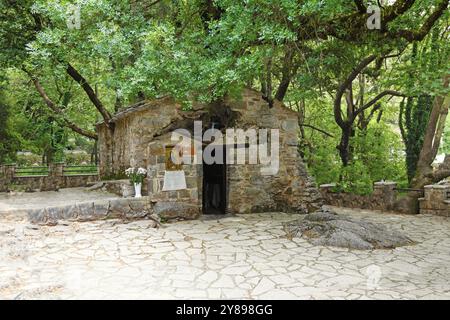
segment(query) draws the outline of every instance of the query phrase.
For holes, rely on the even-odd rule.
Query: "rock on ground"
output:
[[[284,224],[284,228],[289,238],[300,237],[307,239],[311,244],[316,245],[340,247],[363,250],[378,249],[390,249],[401,246],[412,245],[413,241],[399,232],[388,230],[385,226],[354,218],[343,215],[339,215],[332,211],[323,208],[313,213],[309,214],[298,220]]]

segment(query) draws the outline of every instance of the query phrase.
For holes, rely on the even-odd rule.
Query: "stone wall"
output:
[[[147,149],[148,159],[148,178],[147,178],[150,200],[153,205],[154,213],[166,219],[180,218],[187,219],[195,219],[201,214],[202,200],[202,165],[190,164],[183,164],[180,169],[185,173],[186,185],[186,189],[167,191],[163,191],[164,177],[166,166],[165,159],[166,147],[174,144],[170,140],[170,135],[168,134],[149,144]]]
[[[374,191],[369,195],[359,195],[343,192],[337,192],[333,191],[336,185],[334,184],[324,184],[319,187],[320,192],[324,200],[325,204],[340,207],[356,208],[387,211],[395,211],[397,208],[396,204],[397,202],[397,193],[395,189],[397,185],[395,182],[376,182],[374,185]]]
[[[110,219],[121,219],[130,220],[148,218],[154,217],[155,221],[159,219],[153,215],[152,208],[146,196],[141,198],[129,198],[105,200],[100,200],[93,202],[83,202],[70,205],[43,208],[41,209],[27,210],[28,217],[31,222],[37,224],[44,224],[48,225],[57,224],[59,220],[76,221],[88,221]]]
[[[376,182],[374,185],[374,190],[372,194],[368,195],[358,195],[349,193],[333,191],[336,184],[325,184],[320,186],[319,189],[326,204],[341,207],[357,208],[374,210],[391,211],[406,214],[431,214],[445,216],[450,216],[450,185],[446,184],[442,185],[429,185],[424,187],[423,192],[423,197],[417,199],[417,192],[422,193],[422,190],[410,189],[403,189],[407,193],[399,197],[395,182]],[[411,202],[415,203],[411,207]]]
[[[15,174],[16,170],[16,165],[6,165],[0,166],[0,192],[6,192],[10,190],[11,185],[17,185],[25,189],[25,191],[31,192],[36,191],[55,191],[61,188],[65,188],[82,187],[87,186],[99,180],[98,174],[89,174],[67,175],[64,174],[65,163],[57,163],[49,166],[49,175],[29,176],[18,176]]]
[[[450,217],[450,185],[447,184],[443,185],[428,185],[424,187],[424,197],[419,199],[419,203],[420,213],[427,214],[433,214],[443,216]]]
[[[230,212],[237,212],[241,213],[270,211],[301,212],[305,213],[317,209],[321,204],[321,197],[313,179],[308,174],[298,151],[298,135],[299,129],[297,113],[285,107],[282,103],[275,101],[271,108],[261,95],[251,90],[245,90],[241,100],[228,99],[224,103],[237,114],[234,126],[241,129],[256,128],[278,129],[280,142],[279,157],[279,172],[274,175],[265,175],[261,174],[262,165],[228,165],[228,208]]]
[[[98,151],[99,153],[99,173],[101,177],[116,175],[123,175],[125,169],[129,167],[147,167],[147,149],[148,145],[157,136],[161,134],[161,130],[169,125],[174,121],[180,118],[179,111],[181,110],[181,106],[173,101],[173,99],[165,98],[135,105],[115,115],[112,120],[114,123],[114,134],[109,130],[104,123],[100,123],[96,126],[99,137]]]
[[[148,168],[149,174],[147,179],[149,198],[154,205],[155,211],[169,217],[195,217],[200,214],[202,203],[202,165],[183,165],[188,189],[176,191],[162,191],[162,182],[164,178],[165,162],[165,148],[173,143],[170,139],[170,131],[181,128],[192,132],[194,120],[202,120],[205,129],[209,127],[214,117],[219,117],[226,128],[253,129],[279,129],[280,137],[280,151],[279,172],[275,175],[269,176],[261,174],[261,164],[227,165],[227,195],[228,211],[242,213],[268,211],[307,212],[317,209],[321,204],[321,196],[312,178],[308,176],[305,166],[298,152],[298,125],[297,114],[277,101],[271,108],[258,91],[245,90],[239,99],[227,98],[223,101],[207,105],[196,104],[187,112],[172,100],[167,98],[154,101],[147,101],[129,108],[117,114],[113,119],[115,129],[113,134],[102,122],[96,126],[99,136],[100,176],[105,176],[123,173],[124,169],[130,166],[136,167],[140,166]]]

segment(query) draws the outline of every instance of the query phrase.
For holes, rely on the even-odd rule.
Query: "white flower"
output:
[[[125,174],[128,176],[132,175],[134,172],[134,168],[131,167],[125,170]]]
[[[147,170],[143,168],[139,167],[141,168],[138,168],[137,174],[145,176],[147,174]]]

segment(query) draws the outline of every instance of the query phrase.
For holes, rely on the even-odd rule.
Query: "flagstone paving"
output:
[[[138,221],[125,224],[114,220],[78,223],[69,222],[52,227],[36,226],[17,219],[0,218],[0,299],[223,299],[450,299],[450,218],[425,215],[410,216],[349,209],[336,209],[338,212],[380,223],[401,231],[418,243],[416,245],[388,250],[361,251],[327,247],[315,247],[302,239],[287,240],[281,223],[298,218],[298,215],[275,213],[243,215],[216,220],[189,221],[165,224],[159,229],[150,228],[151,221]]]

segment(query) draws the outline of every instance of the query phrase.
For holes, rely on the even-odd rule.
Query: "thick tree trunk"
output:
[[[85,92],[92,103],[96,108],[101,115],[107,126],[111,129],[113,129],[112,125],[110,122],[111,118],[111,114],[109,112],[105,107],[98,97],[96,93],[86,80],[71,64],[67,64],[67,68],[66,70],[69,75],[80,85]]]
[[[450,176],[450,172],[447,161],[436,171],[433,170],[432,164],[437,154],[442,136],[448,111],[450,104],[450,96],[435,96],[432,109],[428,123],[416,170],[416,174],[411,183],[412,187],[416,189],[421,189],[426,185],[438,182],[446,177]],[[416,192],[410,192],[407,196],[399,200],[397,205],[407,209],[410,213],[414,214],[419,213],[419,206],[418,202],[419,194]],[[444,78],[444,88],[448,88],[450,75]]]
[[[351,159],[350,138],[352,136],[355,119],[361,115],[366,110],[370,110],[371,115],[379,109],[379,100],[386,96],[405,96],[401,93],[393,90],[384,90],[366,103],[364,103],[364,97],[360,97],[359,107],[355,105],[354,101],[352,83],[371,63],[377,59],[377,55],[370,55],[359,62],[357,66],[352,71],[340,84],[338,88],[334,99],[333,108],[334,116],[336,124],[341,128],[341,140],[339,145],[337,146],[343,166],[347,166]],[[344,96],[346,103],[346,116],[344,119],[341,107],[342,99]],[[390,56],[384,55],[382,59],[389,57]]]
[[[299,64],[293,65],[294,54],[294,50],[292,48],[288,48],[285,54],[281,71],[281,77],[279,85],[275,95],[275,99],[279,101],[283,101],[289,87],[291,81],[292,75],[296,73],[299,66]]]
[[[347,166],[349,164],[350,160],[350,138],[352,133],[352,129],[351,125],[347,124],[342,128],[341,133],[341,137],[340,142],[337,148],[339,151],[339,153],[343,166]]]
[[[447,116],[450,102],[450,97],[442,95],[435,97],[434,101],[424,138],[424,140],[419,157],[415,176],[411,183],[414,188],[422,188],[427,184],[438,182],[438,178],[443,179],[439,176],[435,176],[433,173],[432,163],[436,157],[440,144],[445,125],[445,121]],[[450,76],[446,76],[444,79],[444,88],[448,88]]]

